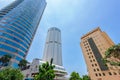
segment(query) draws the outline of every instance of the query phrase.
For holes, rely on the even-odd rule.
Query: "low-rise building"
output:
[[[44,61],[43,61],[40,59],[34,58],[36,59],[33,59],[32,63],[28,64],[26,69],[21,72],[23,73],[25,78],[23,79],[28,80],[32,80],[36,73],[37,75],[39,72],[39,66],[43,64],[43,63],[47,63]],[[64,77],[68,74],[67,73],[64,67],[62,66],[55,65],[54,72],[55,70],[55,76],[56,74],[55,80],[66,80],[66,77]],[[53,63],[53,65],[54,65],[54,64]]]

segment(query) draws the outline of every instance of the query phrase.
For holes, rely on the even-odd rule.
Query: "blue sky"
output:
[[[120,0],[47,0],[47,5],[41,21],[38,29],[32,44],[28,55],[27,58],[28,61],[32,61],[33,58],[42,58],[44,47],[46,37],[48,28],[53,27],[58,27],[62,32],[62,48],[63,64],[67,71],[70,73],[73,71],[76,71],[80,73],[80,75],[82,75],[87,74],[87,70],[85,62],[83,57],[81,48],[80,47],[80,37],[93,29],[99,26],[100,26],[103,31],[105,31],[116,44],[120,42],[120,36],[119,38],[120,32]],[[15,0],[0,0],[0,8],[8,4]]]

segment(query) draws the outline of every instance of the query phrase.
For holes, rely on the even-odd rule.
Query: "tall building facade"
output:
[[[114,44],[113,42],[105,32],[101,31],[101,29],[99,27],[97,28],[92,31],[81,37],[81,43],[80,43],[83,53],[87,66],[89,76],[91,77],[91,80],[120,80],[120,70],[119,70],[120,68],[116,66],[112,66],[109,64],[108,63],[106,67],[105,65],[102,60],[102,59],[105,55],[105,51]]]
[[[62,51],[61,38],[61,33],[60,29],[56,28],[57,27],[53,27],[49,29],[47,35],[45,46],[43,57],[43,61],[48,61],[48,63],[51,59],[52,57],[53,59],[53,64],[55,64],[61,66],[62,66]]]
[[[11,55],[12,57],[11,63],[10,63],[13,67],[17,67],[17,63],[18,64],[20,60],[24,59],[28,53],[28,51],[32,42],[33,39],[38,26],[41,19],[43,13],[46,6],[46,4],[45,0],[15,0],[15,1],[6,7],[1,10],[0,13],[0,57],[1,57],[6,54]]]
[[[55,27],[53,27],[49,29],[47,35],[45,46],[44,51],[43,58],[41,62],[44,63],[47,61],[50,62],[53,57],[53,64],[55,65],[54,72],[55,70],[55,75],[56,75],[54,79],[55,80],[65,80],[66,78],[64,77],[68,74],[67,73],[64,67],[63,68],[62,59],[62,47],[61,34],[61,30]]]

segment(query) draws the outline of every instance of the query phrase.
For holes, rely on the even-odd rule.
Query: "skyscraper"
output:
[[[50,61],[51,59],[52,57],[53,59],[53,64],[57,64],[56,65],[62,66],[62,50],[61,46],[62,48],[61,41],[61,31],[57,28],[53,27],[49,29],[47,35],[45,46],[43,57],[43,61]]]
[[[105,65],[102,60],[102,59],[105,55],[105,51],[114,44],[113,42],[105,32],[101,31],[101,30],[99,27],[97,28],[92,31],[81,37],[81,43],[80,43],[83,53],[87,66],[88,71],[89,75],[91,78],[91,80],[120,80],[120,72],[119,70],[120,68],[116,66],[112,66],[109,64],[108,63],[106,67]]]
[[[21,59],[24,59],[28,53],[28,51],[32,42],[34,36],[40,21],[43,13],[46,6],[46,4],[45,0],[17,0],[15,1],[6,7],[1,10],[0,13],[0,57],[6,54],[8,54],[12,56],[11,64],[13,67],[17,67],[17,65]]]
[[[57,27],[53,27],[49,29],[47,35],[45,46],[44,51],[43,58],[41,62],[42,63],[43,61],[43,63],[47,61],[50,62],[53,57],[53,63],[55,66],[54,70],[55,72],[56,77],[55,78],[54,80],[65,80],[65,78],[66,80],[65,75],[67,75],[67,73],[64,67],[63,68],[62,59],[62,48],[61,37],[61,33],[60,29],[56,28]]]

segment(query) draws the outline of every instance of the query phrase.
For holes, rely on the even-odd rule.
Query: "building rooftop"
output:
[[[81,37],[81,39],[82,39],[87,36],[97,31],[101,31],[100,27],[98,27],[94,29]]]

